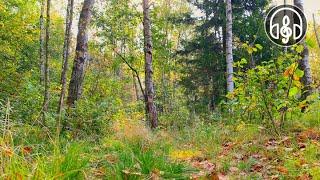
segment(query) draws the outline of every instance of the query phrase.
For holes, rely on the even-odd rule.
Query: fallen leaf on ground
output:
[[[298,177],[297,176],[297,180],[310,180],[313,178],[308,174],[304,174]]]
[[[27,146],[25,148],[24,146],[22,150],[23,154],[26,154],[24,155],[29,154],[32,152],[32,148]]]
[[[281,174],[288,174],[288,170],[284,167],[282,166],[278,166],[277,169]]]
[[[262,164],[258,163],[256,164],[251,167],[251,171],[254,172],[260,172],[262,170],[263,166]]]

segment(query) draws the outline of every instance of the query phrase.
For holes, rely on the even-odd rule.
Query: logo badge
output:
[[[265,20],[265,30],[267,35],[271,41],[280,46],[285,47],[289,47],[299,43],[305,38],[307,31],[307,21],[305,16],[302,10],[296,6],[288,5],[281,5],[273,8],[269,11]]]

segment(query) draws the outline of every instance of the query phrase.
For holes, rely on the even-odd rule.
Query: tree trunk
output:
[[[320,39],[317,31],[317,27],[314,13],[313,15],[313,23],[315,36],[319,47],[320,49]]]
[[[304,71],[304,75],[302,78],[302,82],[304,85],[305,86],[303,95],[302,96],[304,100],[308,95],[310,95],[312,92],[312,79],[311,70],[309,62],[309,51],[304,38],[304,40],[299,44],[304,46],[304,49],[301,55],[302,57],[302,58],[299,62],[299,68],[303,70]],[[301,9],[303,11],[304,9],[303,4],[303,0],[294,0],[294,5],[295,5]]]
[[[135,101],[139,101],[140,97],[139,99],[139,91],[137,85],[136,78],[134,72],[132,72],[133,86],[135,97]]]
[[[43,85],[45,77],[45,45],[44,47],[45,39],[45,31],[44,18],[45,4],[45,0],[41,0],[41,5],[40,22],[40,83]]]
[[[233,92],[234,88],[233,75],[233,48],[232,41],[233,36],[232,31],[232,7],[231,0],[226,0],[226,54],[227,72],[227,88],[228,92]]]
[[[85,0],[82,8],[79,20],[78,30],[77,41],[76,49],[76,53],[73,65],[72,73],[70,82],[69,86],[67,102],[68,106],[74,106],[76,101],[81,97],[82,91],[83,81],[84,77],[85,63],[88,59],[88,28],[91,20],[92,10],[94,2],[94,0]]]
[[[145,99],[146,103],[147,119],[150,123],[152,129],[156,128],[158,125],[158,116],[156,108],[154,101],[154,86],[153,82],[152,55],[152,44],[151,29],[151,25],[149,11],[150,6],[149,4],[149,0],[143,0],[143,22],[144,40],[144,44],[145,64],[145,81],[146,95]]]
[[[69,54],[71,37],[71,30],[73,18],[73,12],[74,0],[68,0],[67,12],[66,19],[66,25],[64,41],[63,53],[63,57],[61,79],[61,90],[59,102],[58,111],[59,116],[60,116],[64,105],[65,94],[66,90],[66,84],[68,65]]]
[[[45,56],[44,73],[45,77],[44,78],[44,84],[45,88],[44,95],[44,99],[42,111],[42,119],[44,125],[46,118],[46,114],[48,110],[50,94],[49,93],[49,87],[50,83],[49,76],[49,47],[50,29],[50,10],[51,0],[47,0],[46,23],[46,27],[45,46]]]

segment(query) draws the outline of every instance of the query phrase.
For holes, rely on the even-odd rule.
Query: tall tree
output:
[[[234,88],[233,75],[233,47],[232,43],[233,39],[232,26],[232,5],[231,0],[226,0],[226,54],[227,72],[227,91],[229,92],[233,92]]]
[[[313,14],[313,23],[314,33],[319,47],[320,49],[320,38],[317,31],[317,26],[315,18],[315,14]]]
[[[151,128],[156,128],[158,125],[158,116],[156,108],[154,101],[154,94],[155,96],[154,89],[153,79],[152,58],[152,41],[151,28],[150,15],[150,11],[149,13],[150,7],[149,0],[143,0],[143,21],[144,43],[145,65],[145,96],[147,116],[147,120],[150,122]]]
[[[45,4],[45,0],[41,0],[41,4],[40,21],[40,80],[41,84],[43,84],[45,75],[44,76],[45,67],[44,69],[45,63],[45,49],[44,45],[45,41],[45,29],[44,18]]]
[[[303,98],[305,98],[312,93],[312,79],[311,70],[309,62],[309,50],[305,41],[305,38],[300,44],[304,46],[304,49],[301,55],[302,58],[301,59],[299,62],[299,66],[304,72],[304,76],[302,77],[302,81],[305,87],[303,95]],[[294,5],[296,5],[298,7],[303,11],[304,11],[303,0],[294,0]]]
[[[225,94],[227,90],[226,71],[226,43],[226,4],[224,0],[201,1],[195,0],[190,0],[191,3],[203,13],[203,17],[192,18],[192,15],[186,14],[180,21],[185,23],[186,25],[190,24],[195,26],[194,35],[189,38],[182,41],[183,49],[179,51],[180,59],[180,63],[183,65],[181,83],[186,89],[185,93],[187,94],[189,107],[195,109],[197,113],[207,111],[209,106],[211,111],[220,101],[225,100]],[[248,0],[232,1],[232,7],[242,7],[232,9],[232,26],[237,27],[232,29],[232,33],[233,39],[237,38],[237,42],[246,42],[260,44],[264,47],[263,51],[253,54],[255,64],[259,66],[265,59],[270,59],[280,53],[282,49],[276,46],[272,46],[272,43],[269,41],[262,28],[264,23],[262,18],[269,3],[267,0]],[[242,43],[234,43],[232,49],[234,60],[243,58],[248,59],[252,59],[250,54],[242,48]],[[244,28],[247,33],[242,33]],[[248,64],[246,68],[250,68],[250,64]]]
[[[66,90],[66,86],[68,63],[70,46],[71,36],[71,30],[73,18],[73,12],[74,0],[68,0],[67,10],[66,19],[66,24],[64,41],[63,54],[63,61],[61,77],[61,90],[58,109],[58,114],[60,115],[64,105],[65,94]]]
[[[45,122],[46,114],[48,110],[50,94],[49,93],[50,80],[49,77],[49,48],[50,30],[50,14],[51,0],[47,0],[47,4],[46,19],[46,27],[45,46],[45,56],[44,75],[44,86],[45,88],[44,93],[43,110],[42,108],[43,120],[43,124]]]
[[[85,67],[85,63],[88,59],[88,28],[91,20],[93,4],[94,4],[94,0],[85,0],[81,11],[79,20],[78,29],[77,42],[76,49],[76,53],[73,65],[72,73],[68,92],[67,104],[70,106],[74,106],[75,102],[76,101],[81,97],[84,75]]]

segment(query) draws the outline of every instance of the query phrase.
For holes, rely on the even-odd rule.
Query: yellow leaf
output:
[[[174,150],[176,151],[172,151],[169,156],[170,156],[171,159],[176,160],[187,160],[192,159],[192,158],[201,156],[201,153],[199,151],[189,150]]]
[[[295,81],[299,81],[300,79],[298,76],[294,75],[293,78]]]
[[[12,157],[14,153],[13,152],[10,148],[4,148],[4,155],[10,157]]]

